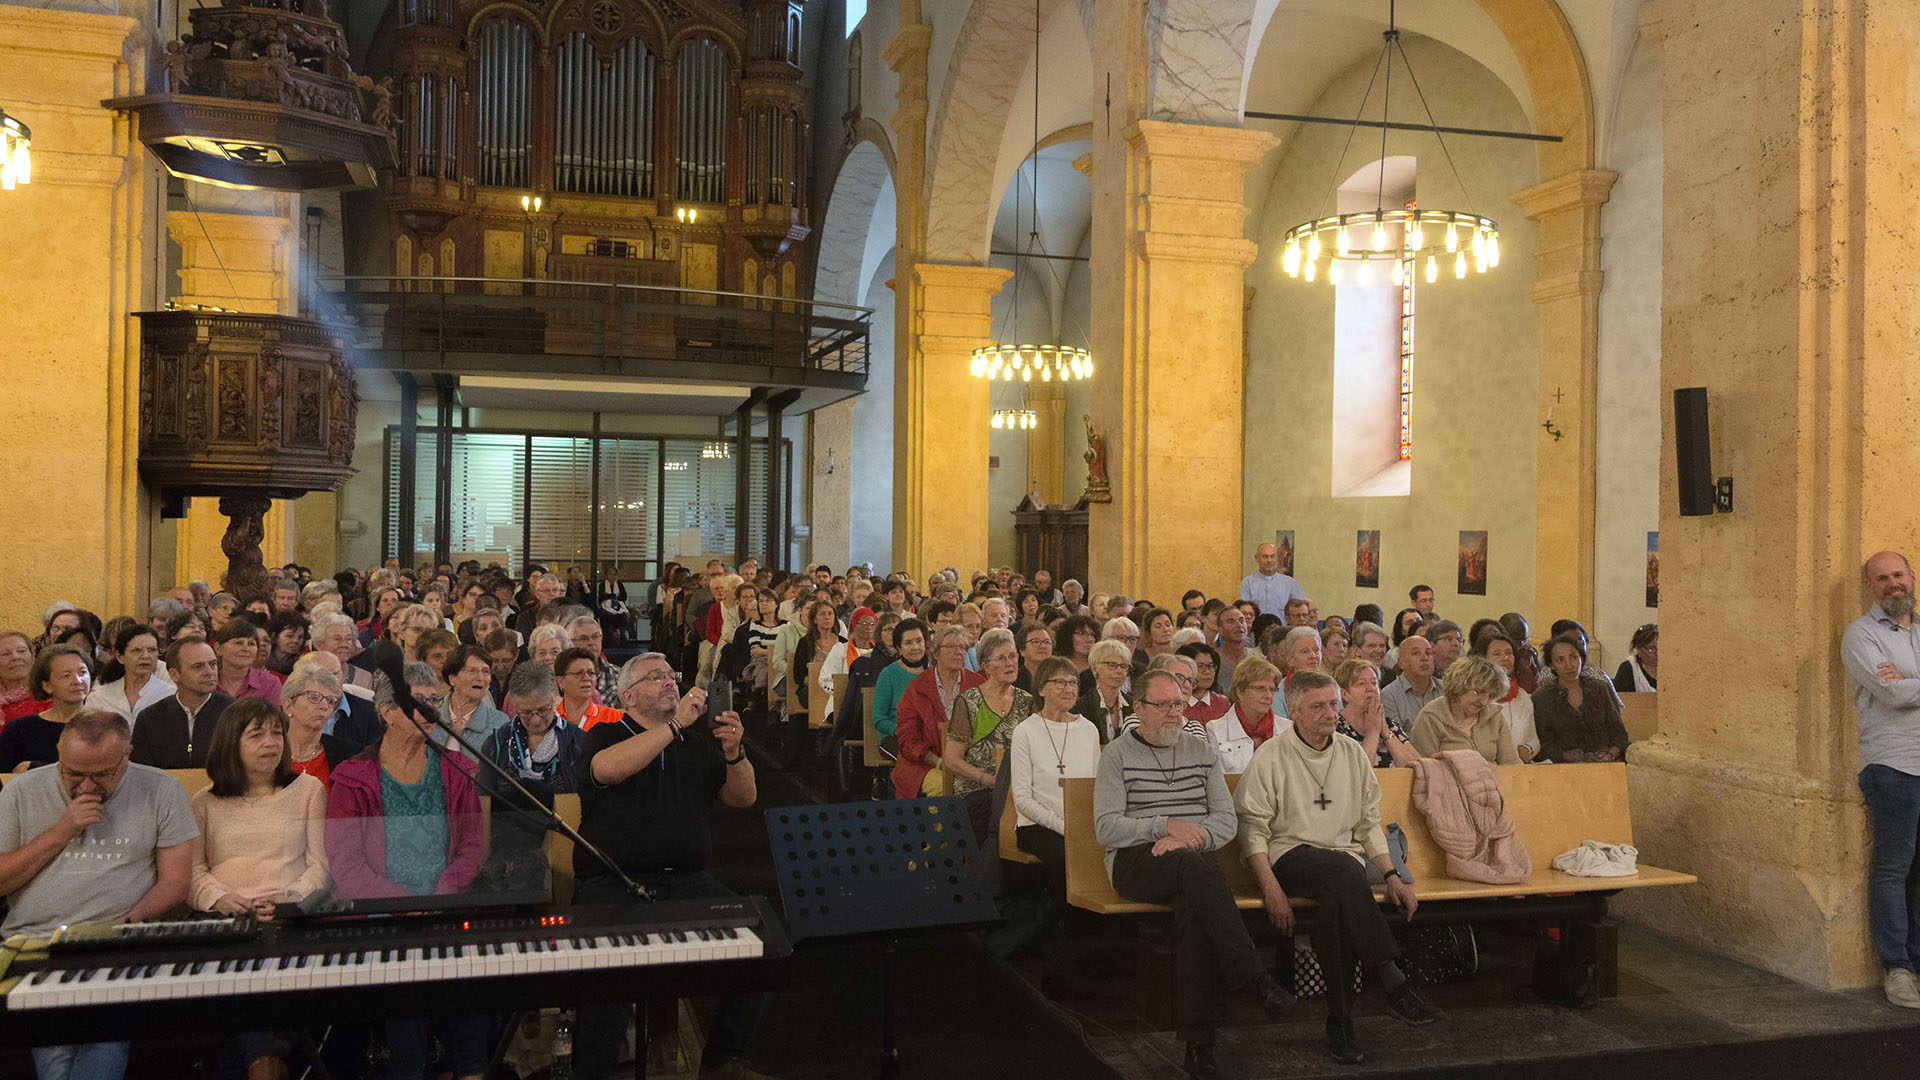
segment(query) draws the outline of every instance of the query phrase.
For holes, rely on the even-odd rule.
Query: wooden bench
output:
[[[1619,694],[1622,705],[1622,721],[1631,743],[1641,742],[1652,737],[1658,730],[1657,692],[1629,692]]]
[[[1415,921],[1498,921],[1510,918],[1581,920],[1596,927],[1604,922],[1607,897],[1620,890],[1696,883],[1693,875],[1640,864],[1637,876],[1582,878],[1552,868],[1553,857],[1590,839],[1617,844],[1633,843],[1624,763],[1598,764],[1540,764],[1497,767],[1508,812],[1535,868],[1526,882],[1491,884],[1452,878],[1446,875],[1445,855],[1430,838],[1423,814],[1412,806],[1412,769],[1377,769],[1382,826],[1398,823],[1408,839],[1408,868],[1420,906]],[[1168,911],[1167,906],[1124,899],[1116,893],[1107,874],[1103,850],[1093,836],[1093,779],[1063,779],[1067,891],[1070,905],[1100,914],[1119,915]],[[1264,901],[1238,841],[1217,853],[1241,910],[1262,911]],[[1610,994],[1614,986],[1611,941],[1587,943],[1596,949],[1601,993]],[[1292,904],[1310,918],[1312,903],[1294,897]],[[1237,774],[1227,777],[1231,789],[1240,780]],[[1383,888],[1375,896],[1387,904]]]

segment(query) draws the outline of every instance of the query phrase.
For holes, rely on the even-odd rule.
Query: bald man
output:
[[[1920,639],[1914,630],[1915,580],[1910,561],[1900,552],[1884,551],[1871,556],[1863,567],[1862,587],[1871,607],[1843,632],[1842,659],[1853,689],[1858,715],[1861,769],[1858,780],[1868,807],[1873,837],[1868,889],[1869,927],[1874,948],[1886,971],[1883,987],[1889,1003],[1903,1008],[1920,1009],[1920,876],[1920,725]]]
[[[1293,577],[1280,572],[1280,552],[1274,544],[1265,543],[1258,546],[1255,553],[1257,572],[1244,578],[1237,598],[1256,604],[1261,612],[1282,615],[1288,602],[1294,599],[1307,600],[1304,591]]]

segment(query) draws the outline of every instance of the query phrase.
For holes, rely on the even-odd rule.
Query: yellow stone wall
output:
[[[132,610],[146,601],[148,506],[136,480],[138,339],[131,313],[151,303],[158,278],[151,257],[158,233],[157,170],[134,141],[130,122],[99,106],[103,99],[135,93],[143,84],[140,50],[129,43],[133,19],[0,5],[0,103],[33,128],[34,182],[0,196],[0,294],[7,298],[4,405],[0,441],[17,528],[0,551],[0,627],[34,627],[46,602],[62,597],[106,615]]]

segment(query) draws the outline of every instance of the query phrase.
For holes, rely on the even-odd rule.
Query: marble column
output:
[[[1920,129],[1911,124],[1910,75],[1920,64],[1920,12],[1907,0],[1660,0],[1642,11],[1643,35],[1662,51],[1664,151],[1662,350],[1660,733],[1628,754],[1636,840],[1646,861],[1697,873],[1699,885],[1622,897],[1621,909],[1661,928],[1820,988],[1877,984],[1880,972],[1865,933],[1866,826],[1859,792],[1856,715],[1837,646],[1842,630],[1867,607],[1860,586],[1860,563],[1882,547],[1915,549],[1920,507],[1909,494],[1920,457],[1911,427],[1920,381],[1911,353],[1920,316],[1910,298],[1920,263],[1911,208],[1920,171]],[[1678,516],[1670,393],[1696,385],[1709,391],[1714,472],[1734,478],[1734,512],[1701,517]]]
[[[1089,574],[1092,588],[1169,602],[1191,587],[1228,593],[1241,576],[1244,274],[1257,249],[1244,235],[1244,173],[1277,143],[1268,132],[1141,119],[1128,130],[1123,146],[1096,141],[1093,298],[1096,375],[1091,393],[1093,430],[1105,439],[1113,502],[1089,507]],[[1103,146],[1125,159],[1099,166]]]
[[[896,294],[907,316],[895,362],[895,496],[893,526],[893,565],[923,580],[930,571],[950,566],[962,571],[986,565],[988,546],[988,487],[989,383],[970,372],[971,350],[992,343],[990,302],[1012,272],[1001,268],[919,263],[903,269],[896,281]]]
[[[1540,330],[1539,409],[1535,421],[1537,448],[1537,523],[1534,622],[1543,626],[1558,618],[1576,618],[1591,630],[1594,625],[1596,417],[1598,357],[1598,305],[1602,281],[1600,215],[1617,174],[1604,170],[1586,169],[1567,173],[1512,195],[1512,201],[1539,226],[1539,270],[1529,294],[1536,306]]]

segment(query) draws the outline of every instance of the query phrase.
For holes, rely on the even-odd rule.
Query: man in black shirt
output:
[[[626,716],[599,724],[587,733],[580,757],[588,774],[580,779],[582,836],[609,856],[625,874],[663,899],[727,898],[734,895],[707,870],[713,852],[710,820],[716,800],[730,807],[750,807],[757,799],[754,770],[741,745],[742,726],[732,710],[705,722],[706,692],[696,688],[680,696],[676,676],[662,653],[643,653],[621,670],[618,685]],[[740,1057],[765,1006],[764,994],[733,994],[721,998],[702,1058],[700,1080],[767,1080]],[[613,1075],[629,1015],[623,1002],[598,1002],[581,1005],[573,1064],[581,1080],[606,1080]],[[576,904],[615,904],[628,902],[623,885],[592,857],[575,848]]]
[[[218,691],[218,660],[214,649],[201,637],[183,637],[170,644],[165,657],[169,675],[176,685],[176,695],[158,701],[141,711],[135,719],[130,753],[134,763],[165,769],[195,768],[204,766],[216,721],[233,698]]]

